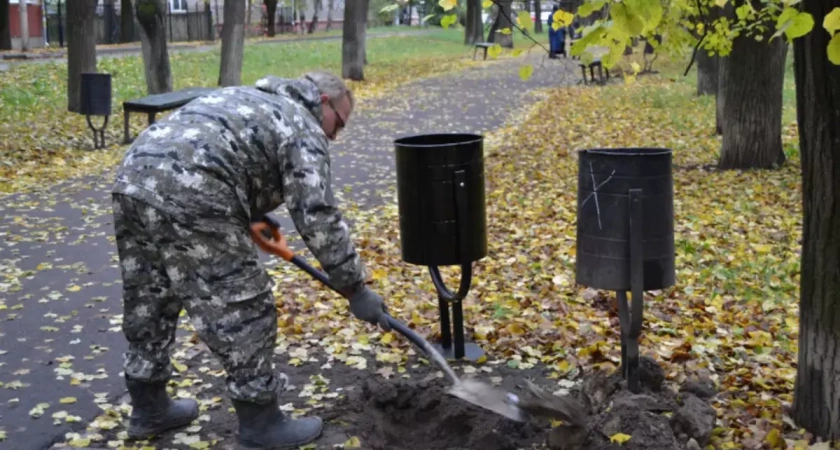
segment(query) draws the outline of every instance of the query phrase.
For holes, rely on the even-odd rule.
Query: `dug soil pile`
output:
[[[350,436],[357,436],[365,450],[503,450],[535,449],[568,450],[699,450],[708,443],[715,425],[716,411],[707,403],[715,394],[713,383],[694,379],[677,388],[664,385],[664,372],[653,359],[641,357],[642,392],[635,394],[629,391],[619,372],[609,373],[597,371],[585,374],[580,384],[566,394],[580,403],[581,413],[576,426],[567,421],[553,428],[547,416],[541,413],[553,408],[530,407],[529,412],[539,415],[524,423],[516,422],[447,394],[448,380],[437,378],[427,381],[368,378],[346,393],[323,418],[343,429]],[[550,405],[557,398],[550,392],[558,387],[553,380],[534,380],[541,392],[535,398],[527,388],[516,390],[523,405]]]
[[[551,450],[602,450],[611,449],[634,450],[660,450],[701,449],[708,443],[715,425],[716,411],[707,401],[716,394],[713,384],[709,380],[694,379],[684,383],[678,390],[663,386],[664,378],[663,370],[653,359],[642,357],[640,363],[641,392],[635,394],[627,390],[620,373],[595,372],[587,375],[582,384],[572,395],[586,405],[588,416],[583,427],[562,425],[551,430],[548,437],[548,445]]]
[[[519,423],[472,405],[460,399],[447,394],[448,380],[436,379],[429,381],[405,380],[386,380],[379,378],[372,378],[363,382],[360,389],[353,390],[334,407],[335,420],[339,421],[360,438],[363,448],[374,450],[474,450],[514,450],[531,447],[544,442],[550,425],[536,421],[526,423]]]

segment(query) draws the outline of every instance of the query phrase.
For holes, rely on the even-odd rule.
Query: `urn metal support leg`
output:
[[[104,116],[104,122],[101,129],[97,129],[93,124],[91,119],[91,115],[86,115],[87,123],[89,127],[93,132],[94,144],[94,149],[101,149],[105,148],[105,136],[104,132],[107,127],[109,116]]]
[[[441,341],[433,345],[439,353],[448,359],[465,359],[469,361],[477,361],[485,352],[476,344],[465,339],[462,301],[468,293],[471,281],[471,264],[463,264],[459,289],[457,293],[452,293],[445,285],[437,267],[430,267],[430,271],[438,296],[441,330]]]
[[[439,311],[441,330],[441,342],[440,347],[444,349],[450,349],[452,346],[452,334],[450,318],[450,311],[448,302],[444,297],[439,295],[438,297]]]
[[[642,191],[638,189],[629,190],[630,208],[630,265],[631,269],[630,280],[632,299],[632,305],[628,305],[626,291],[617,292],[617,298],[621,331],[621,361],[622,373],[627,382],[629,390],[634,393],[640,393],[639,364],[639,339],[642,327],[644,304],[644,274],[642,206]]]

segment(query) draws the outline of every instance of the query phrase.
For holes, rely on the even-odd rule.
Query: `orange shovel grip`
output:
[[[280,232],[279,228],[273,227],[266,222],[256,222],[251,224],[250,230],[251,236],[255,243],[263,250],[269,253],[279,256],[289,262],[294,257],[294,253],[289,249],[285,238]],[[266,229],[270,229],[273,239],[269,240],[262,233]]]

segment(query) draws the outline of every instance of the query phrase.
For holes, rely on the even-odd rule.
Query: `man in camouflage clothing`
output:
[[[113,192],[113,210],[124,292],[124,332],[130,346],[125,356],[125,376],[133,406],[128,432],[132,438],[142,438],[189,423],[199,415],[195,400],[171,400],[164,388],[171,372],[170,353],[181,308],[185,307],[199,336],[222,362],[228,376],[226,384],[239,420],[239,442],[247,448],[295,448],[318,438],[323,426],[319,417],[290,420],[278,408],[277,394],[283,390],[285,376],[274,374],[272,358],[277,332],[273,282],[259,263],[257,248],[249,236],[250,224],[284,203],[307,246],[348,300],[355,317],[387,328],[383,299],[365,286],[362,266],[332,192],[328,144],[344,126],[353,108],[353,96],[339,77],[316,71],[298,79],[265,78],[252,87],[224,88],[197,99],[141,133],[119,167]]]

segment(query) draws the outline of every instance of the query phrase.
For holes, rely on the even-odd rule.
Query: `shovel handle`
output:
[[[390,327],[403,336],[413,344],[425,352],[427,352],[432,349],[428,342],[417,334],[407,326],[386,313],[386,319]]]
[[[433,348],[430,343],[405,325],[386,313],[386,318],[391,328],[396,331],[418,348],[441,369],[442,369],[454,384],[460,383],[460,380],[447,363],[444,357]]]
[[[252,223],[251,228],[251,237],[259,247],[267,252],[281,257],[285,260],[291,262],[314,278],[333,290],[340,295],[344,296],[331,282],[328,275],[312,266],[303,259],[295,254],[288,248],[286,238],[280,233],[280,224],[278,220],[270,215],[265,215],[263,221]],[[401,322],[389,315],[385,314],[389,326],[417,347],[438,364],[456,384],[460,381],[442,357],[427,341]],[[262,233],[266,229],[271,230],[272,240],[267,239]]]

